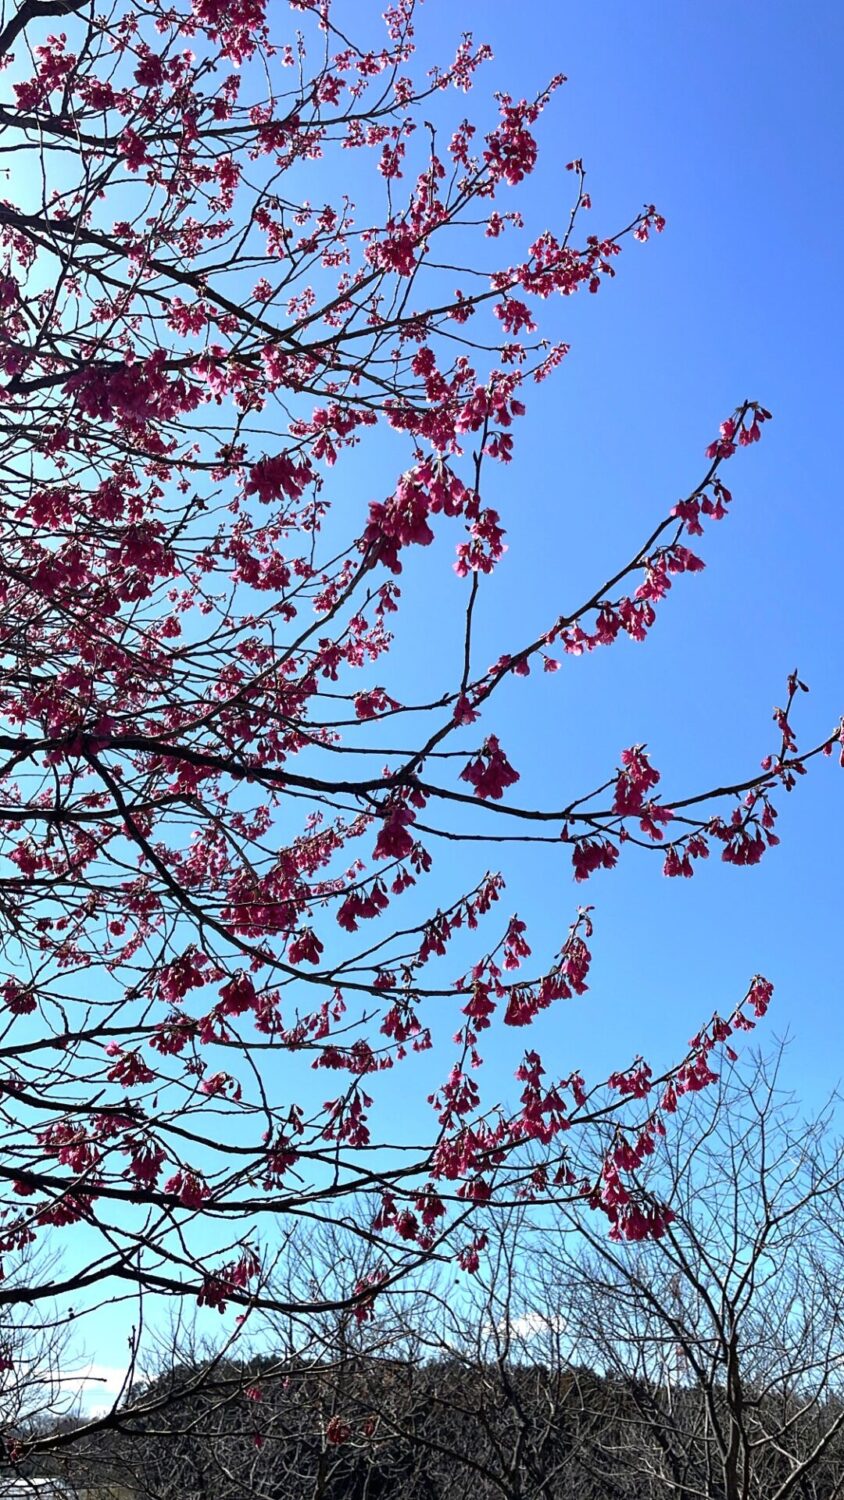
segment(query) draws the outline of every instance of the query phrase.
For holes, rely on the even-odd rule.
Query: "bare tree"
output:
[[[642,1192],[658,1194],[672,1204],[673,1219],[658,1242],[633,1246],[603,1241],[581,1217],[543,1235],[526,1260],[535,1277],[534,1297],[564,1310],[569,1345],[586,1363],[626,1389],[632,1406],[620,1408],[619,1453],[654,1493],[723,1500],[786,1500],[789,1495],[833,1497],[844,1490],[844,1256],[838,1227],[844,1172],[842,1144],[832,1136],[833,1106],[808,1123],[780,1085],[782,1051],[769,1064],[758,1060],[752,1071],[731,1070],[707,1099],[701,1095],[637,1175]]]
[[[150,1500],[202,1495],[209,1500],[237,1500],[244,1492],[270,1500],[280,1496],[314,1500],[386,1497],[404,1500],[555,1500],[575,1493],[582,1500],[635,1500],[637,1478],[623,1459],[597,1479],[596,1453],[605,1453],[619,1422],[618,1402],[630,1402],[626,1390],[579,1366],[569,1353],[564,1320],[557,1311],[539,1312],[533,1297],[537,1285],[523,1271],[529,1225],[523,1208],[489,1219],[487,1250],[475,1275],[458,1277],[446,1266],[379,1299],[372,1318],[361,1324],[349,1308],[329,1314],[298,1314],[277,1321],[272,1345],[231,1360],[224,1346],[210,1347],[185,1325],[161,1341],[161,1358],[142,1395],[135,1391],[117,1437],[93,1450],[70,1450],[68,1473],[93,1472],[97,1462]],[[354,1233],[337,1224],[298,1244],[285,1266],[296,1265],[296,1277],[275,1290],[301,1305],[311,1282],[329,1290],[361,1253]],[[145,1398],[154,1409],[148,1419],[137,1414]]]
[[[61,1310],[43,1303],[37,1310],[20,1299],[21,1293],[35,1279],[46,1279],[59,1273],[58,1257],[26,1244],[21,1250],[5,1255],[2,1268],[4,1289],[8,1295],[8,1304],[0,1303],[0,1432],[35,1427],[71,1414],[78,1403],[78,1388],[86,1366],[85,1354],[78,1348],[71,1350],[71,1331]]]

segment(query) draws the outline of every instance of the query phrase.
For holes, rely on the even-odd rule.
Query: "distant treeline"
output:
[[[842,1405],[794,1399],[790,1410],[762,1390],[745,1392],[757,1427],[769,1414],[771,1432],[787,1423],[791,1453],[783,1453],[778,1442],[756,1448],[752,1489],[736,1474],[733,1487],[724,1477],[714,1433],[729,1429],[727,1392],[680,1384],[658,1387],[571,1368],[562,1370],[501,1360],[467,1366],[465,1359],[410,1360],[354,1356],[328,1366],[253,1364],[175,1369],[134,1396],[125,1429],[77,1440],[48,1467],[74,1490],[93,1495],[116,1486],[146,1500],[447,1500],[730,1500],[731,1495],[836,1500],[844,1482],[844,1432],[837,1434]],[[803,1475],[795,1477],[794,1456],[813,1453],[823,1432],[836,1434]]]

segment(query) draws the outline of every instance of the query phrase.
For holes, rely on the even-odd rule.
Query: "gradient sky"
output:
[[[775,414],[762,443],[727,466],[734,513],[701,542],[707,572],[678,582],[646,646],[619,644],[544,680],[514,681],[492,715],[523,778],[518,793],[554,805],[605,778],[625,745],[646,740],[668,798],[751,775],[775,740],[770,710],[783,701],[785,677],[796,665],[813,691],[798,705],[801,743],[822,739],[844,711],[841,569],[844,545],[834,448],[842,395],[839,242],[842,227],[840,86],[844,14],[841,5],[610,3],[597,7],[489,0],[459,13],[497,54],[483,82],[527,95],[558,68],[570,79],[541,121],[541,166],[520,200],[528,219],[558,221],[571,189],[564,162],[582,155],[594,204],[592,228],[613,231],[651,200],[668,218],[666,233],[645,247],[627,243],[614,285],[553,310],[553,332],[569,339],[573,350],[558,376],[533,393],[512,466],[494,478],[511,545],[483,614],[492,658],[504,644],[501,620],[548,621],[548,600],[564,608],[631,554],[657,518],[702,476],[704,448],[724,416],[746,396],[761,400]],[[842,883],[839,869],[844,821],[844,772],[824,761],[779,805],[782,843],[756,870],[736,870],[714,859],[693,881],[663,880],[658,861],[630,854],[615,872],[577,888],[559,857],[507,859],[508,899],[551,944],[580,899],[595,903],[595,962],[590,995],[549,1020],[545,1035],[594,1077],[640,1050],[659,1063],[669,1062],[712,1009],[731,1007],[757,969],[775,981],[775,1004],[758,1037],[794,1036],[786,1077],[811,1107],[842,1076]],[[453,9],[427,4],[420,42],[451,38]]]

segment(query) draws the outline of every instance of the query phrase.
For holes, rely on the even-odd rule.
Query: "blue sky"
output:
[[[775,413],[762,444],[733,460],[725,477],[734,494],[733,514],[702,545],[707,572],[679,583],[646,647],[619,645],[541,681],[515,682],[490,716],[522,774],[520,801],[532,791],[550,806],[610,774],[622,746],[647,740],[667,797],[750,774],[774,742],[771,709],[783,700],[785,676],[797,665],[813,691],[800,704],[801,742],[818,741],[844,711],[844,652],[839,612],[843,536],[834,445],[842,388],[837,350],[842,310],[837,248],[842,226],[836,85],[844,39],[844,13],[839,6],[631,4],[614,0],[598,8],[489,0],[460,14],[497,53],[481,84],[528,94],[558,68],[570,78],[542,121],[540,168],[519,201],[533,224],[559,219],[570,188],[564,162],[583,156],[594,203],[593,227],[612,231],[653,200],[669,221],[662,238],[625,249],[614,286],[553,309],[553,329],[573,345],[563,370],[532,396],[513,465],[494,479],[511,546],[482,616],[491,660],[503,644],[502,621],[546,622],[551,599],[563,608],[631,552],[665,508],[696,482],[717,423],[747,394]],[[791,797],[779,797],[781,845],[756,870],[734,870],[714,860],[692,882],[663,880],[657,861],[630,855],[616,872],[577,888],[560,858],[508,858],[508,903],[530,919],[537,955],[585,898],[595,903],[594,981],[588,999],[553,1015],[542,1038],[555,1054],[597,1076],[641,1049],[658,1063],[668,1062],[714,1007],[729,1008],[757,969],[775,981],[776,1002],[760,1038],[793,1034],[787,1078],[811,1107],[842,1075],[840,856],[844,826],[844,776],[835,763],[821,763]],[[451,7],[428,4],[419,42],[441,52],[453,33]],[[510,1059],[503,1050],[489,1060],[505,1077]]]

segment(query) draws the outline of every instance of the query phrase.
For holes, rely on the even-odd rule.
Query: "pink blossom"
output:
[[[482,749],[476,757],[470,761],[461,773],[461,779],[469,782],[478,798],[500,800],[506,788],[519,780],[519,775],[510,764],[501,748],[496,735],[489,735],[485,741]]]

